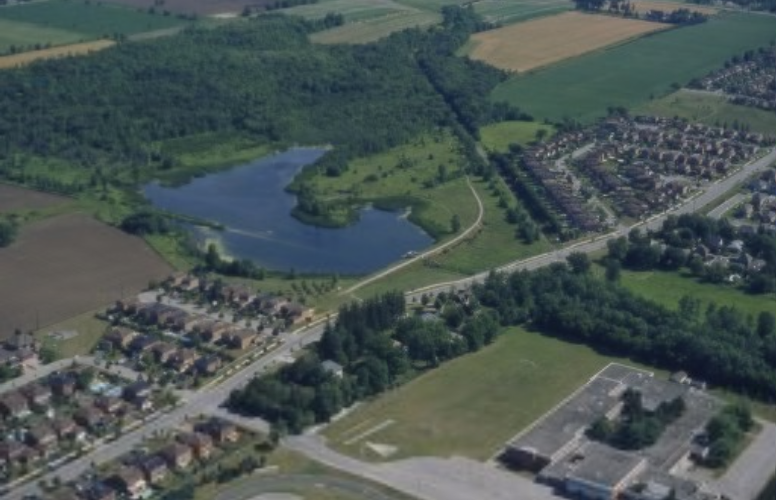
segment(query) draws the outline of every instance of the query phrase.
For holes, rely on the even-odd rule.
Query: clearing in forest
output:
[[[638,20],[599,15],[594,15],[577,12],[567,12],[476,34],[472,37],[473,45],[469,55],[473,59],[483,61],[502,69],[523,72],[551,64],[650,33],[668,28],[668,25]]]
[[[692,12],[697,12],[706,15],[715,15],[720,11],[716,8],[711,6],[704,6],[695,4],[674,2],[670,1],[650,0],[633,0],[632,3],[638,13],[643,14],[652,10],[664,12],[671,12],[680,9],[686,9]]]
[[[415,27],[427,26],[438,23],[441,19],[441,15],[434,13],[408,10],[397,12],[382,16],[348,24],[313,34],[310,38],[316,43],[333,44],[345,43],[350,44],[362,44],[372,42],[388,36],[392,33]]]
[[[105,49],[114,45],[115,42],[108,40],[96,40],[98,41],[87,42],[45,49],[0,57],[0,69],[4,69],[13,68],[31,63],[38,60],[89,54],[89,53]]]

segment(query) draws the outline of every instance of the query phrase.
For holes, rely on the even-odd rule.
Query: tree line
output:
[[[327,325],[320,341],[309,351],[292,364],[282,368],[275,373],[254,379],[244,389],[232,392],[227,401],[227,406],[238,413],[260,416],[271,422],[278,431],[296,433],[313,424],[327,421],[342,409],[361,399],[377,395],[408,380],[418,373],[433,368],[450,359],[477,350],[495,340],[499,327],[494,314],[468,305],[458,296],[443,294],[435,302],[442,314],[430,318],[406,313],[404,295],[398,292],[391,292],[375,298],[341,307],[336,323]],[[333,362],[342,367],[343,373],[339,375],[325,369],[323,361]]]
[[[482,305],[495,310],[502,325],[525,324],[546,334],[585,344],[610,354],[629,357],[643,363],[671,370],[686,370],[696,378],[767,401],[776,400],[776,318],[772,312],[762,312],[756,317],[750,317],[733,307],[710,304],[704,311],[697,299],[686,297],[681,300],[679,310],[673,311],[636,295],[617,283],[596,277],[590,272],[586,257],[581,259],[570,258],[568,264],[560,263],[536,271],[507,274],[491,274],[483,284],[474,286],[473,292]]]

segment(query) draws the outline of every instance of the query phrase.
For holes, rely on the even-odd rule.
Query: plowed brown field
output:
[[[84,312],[98,308],[119,298],[139,291],[148,285],[149,280],[162,278],[172,270],[141,238],[131,236],[99,222],[85,214],[67,214],[43,220],[23,228],[15,242],[9,247],[0,249],[0,338],[10,335],[14,329],[33,330],[58,322]]]
[[[521,72],[527,71],[580,55],[669,27],[663,24],[603,15],[595,15],[576,12],[568,12],[557,15],[507,26],[498,29],[475,34],[472,38],[474,46],[469,55],[474,59],[483,61],[503,69]]]

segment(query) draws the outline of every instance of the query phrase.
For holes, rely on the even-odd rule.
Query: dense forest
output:
[[[328,325],[316,347],[296,361],[273,374],[254,379],[244,389],[231,393],[226,405],[238,413],[261,416],[269,421],[280,431],[297,433],[312,424],[327,421],[342,409],[361,399],[379,394],[404,382],[420,371],[431,369],[448,360],[466,353],[476,351],[495,340],[499,327],[493,312],[482,310],[454,295],[440,294],[435,303],[440,315],[423,316],[412,315],[406,316],[404,295],[394,291],[370,300],[341,307],[336,325]],[[340,376],[324,369],[323,361],[338,363],[344,373]]]
[[[580,254],[569,257],[569,264],[558,264],[532,272],[490,275],[484,284],[475,286],[474,293],[482,305],[496,310],[503,325],[526,324],[541,331],[570,341],[583,343],[607,353],[628,357],[646,364],[671,370],[686,370],[694,377],[722,387],[768,401],[776,400],[776,318],[773,313],[763,312],[756,318],[745,315],[733,307],[710,305],[704,310],[697,299],[686,297],[681,300],[678,311],[673,311],[636,295],[617,283],[596,277],[590,272],[586,256]]]
[[[410,29],[370,45],[328,46],[309,43],[308,34],[341,22],[331,16],[315,22],[281,15],[264,15],[216,28],[191,26],[179,35],[141,43],[125,43],[87,57],[46,61],[0,74],[0,176],[42,189],[71,193],[102,186],[134,187],[137,183],[182,169],[176,143],[188,138],[204,144],[217,137],[219,143],[242,138],[256,144],[329,144],[335,146],[315,170],[337,176],[353,157],[372,154],[404,143],[435,127],[447,126],[463,135],[476,136],[479,125],[495,120],[525,116],[517,110],[488,102],[488,91],[505,78],[504,72],[453,54],[473,31],[487,27],[469,8],[445,7],[442,25],[429,29]],[[326,212],[325,204],[313,199],[303,199],[307,212]],[[75,175],[61,175],[67,169],[77,170]],[[57,168],[40,168],[41,162]]]

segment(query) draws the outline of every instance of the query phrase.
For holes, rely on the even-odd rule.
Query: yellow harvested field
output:
[[[652,0],[633,0],[631,2],[638,13],[645,13],[651,10],[655,10],[665,12],[671,12],[680,9],[686,9],[692,12],[698,12],[707,15],[716,15],[719,11],[717,8],[709,6],[705,6],[687,3],[682,3],[666,1]]]
[[[0,69],[4,69],[13,68],[31,63],[38,60],[87,54],[96,51],[102,50],[112,46],[116,43],[109,40],[97,40],[99,41],[86,42],[21,53],[17,54],[0,57]]]
[[[586,14],[578,12],[568,12],[557,15],[511,25],[494,30],[477,33],[472,37],[473,47],[469,54],[472,59],[483,61],[502,69],[520,72],[524,72],[574,57],[605,47],[639,37],[645,34],[669,28],[670,25],[603,15]]]

